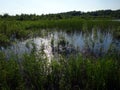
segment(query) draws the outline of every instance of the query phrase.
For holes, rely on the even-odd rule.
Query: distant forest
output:
[[[89,12],[74,11],[60,13],[54,14],[47,14],[43,15],[45,14],[40,15],[32,14],[26,14],[16,15],[12,16],[14,15],[10,15],[6,13],[4,15],[0,15],[0,20],[17,20],[21,21],[28,20],[34,20],[32,21],[37,20],[57,20],[62,19],[77,18],[89,19],[92,18],[90,19],[100,18],[115,19],[120,19],[120,9],[118,10],[101,10]]]

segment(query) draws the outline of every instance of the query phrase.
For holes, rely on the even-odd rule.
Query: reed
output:
[[[58,60],[51,60],[51,64],[50,62],[48,67],[48,64],[47,59],[42,57],[40,53],[38,56],[38,57],[33,53],[29,55],[25,54],[21,62],[18,62],[16,57],[13,58],[13,57],[8,60],[6,60],[5,55],[2,53],[0,53],[0,89],[3,90],[7,89],[8,90],[24,90],[28,89],[33,90],[46,90],[50,89],[51,90],[69,90],[76,90],[74,89],[80,90],[78,89],[87,90],[97,90],[107,90],[111,89],[118,90],[120,89],[120,61],[116,59],[114,54],[113,57],[105,56],[100,58],[94,59],[87,57],[89,58],[83,59],[84,58],[80,55],[79,54],[78,58],[74,57],[71,56],[71,57],[67,59],[63,57],[60,58],[58,62]]]

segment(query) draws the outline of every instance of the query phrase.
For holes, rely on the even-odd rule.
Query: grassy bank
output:
[[[3,44],[1,43],[6,43],[7,40],[7,43],[15,38],[19,39],[23,38],[25,38],[23,39],[28,38],[32,36],[36,33],[38,34],[38,33],[40,34],[41,33],[41,29],[49,29],[53,30],[52,29],[68,31],[70,32],[75,30],[87,32],[92,30],[94,27],[97,31],[99,29],[103,31],[106,31],[113,32],[114,36],[118,38],[120,37],[120,22],[118,21],[102,20],[97,19],[93,20],[89,19],[88,20],[76,18],[71,18],[73,19],[69,19],[53,20],[48,20],[32,21],[19,21],[15,20],[11,21],[1,20],[0,23],[0,43]],[[4,37],[6,38],[3,38]]]

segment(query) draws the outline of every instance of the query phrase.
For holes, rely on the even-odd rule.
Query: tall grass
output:
[[[93,28],[100,29],[103,31],[105,31],[106,30],[114,33],[114,37],[115,35],[118,39],[120,36],[120,22],[118,21],[102,20],[96,20],[98,19],[94,20],[88,19],[88,20],[76,18],[72,18],[70,19],[53,20],[48,20],[32,21],[13,21],[1,20],[0,23],[0,43],[13,40],[15,38],[19,39],[24,38],[24,39],[32,36],[37,34],[40,35],[41,35],[41,29],[51,29],[50,32],[53,29],[57,29],[57,30],[61,29],[65,31],[72,32],[74,30],[82,31],[86,32],[86,31],[88,32],[92,30]],[[6,38],[3,39],[3,34],[5,38],[6,36]]]
[[[3,53],[0,53],[0,89],[3,90],[82,90],[119,90],[120,88],[120,63],[119,59],[112,57],[106,56],[96,59],[89,58],[83,59],[83,58],[80,54],[78,58],[72,56],[68,58],[67,59],[62,57],[58,60],[52,60],[51,63],[48,63],[47,58],[43,58],[42,55],[42,54],[37,55],[33,53],[29,55],[25,54],[23,60],[22,58],[20,62],[17,61],[17,57],[13,57],[8,60],[7,61]]]

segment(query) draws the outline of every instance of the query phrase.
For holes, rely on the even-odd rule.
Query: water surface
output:
[[[109,53],[120,53],[120,41],[114,38],[112,34],[108,32],[102,32],[99,30],[97,31],[93,30],[93,31],[88,33],[78,32],[75,31],[71,33],[68,33],[63,31],[59,31],[49,32],[46,36],[42,37],[39,37],[31,38],[27,40],[23,41],[19,41],[12,45],[5,48],[1,47],[1,51],[5,53],[6,57],[9,58],[11,56],[18,56],[18,58],[21,58],[23,54],[27,53],[29,54],[34,51],[33,50],[37,53],[41,52],[41,50],[45,53],[48,58],[50,59],[55,56],[62,54],[63,55],[68,56],[72,54],[74,55],[79,54],[77,53],[84,55],[82,56],[92,55],[96,57],[102,56]]]

